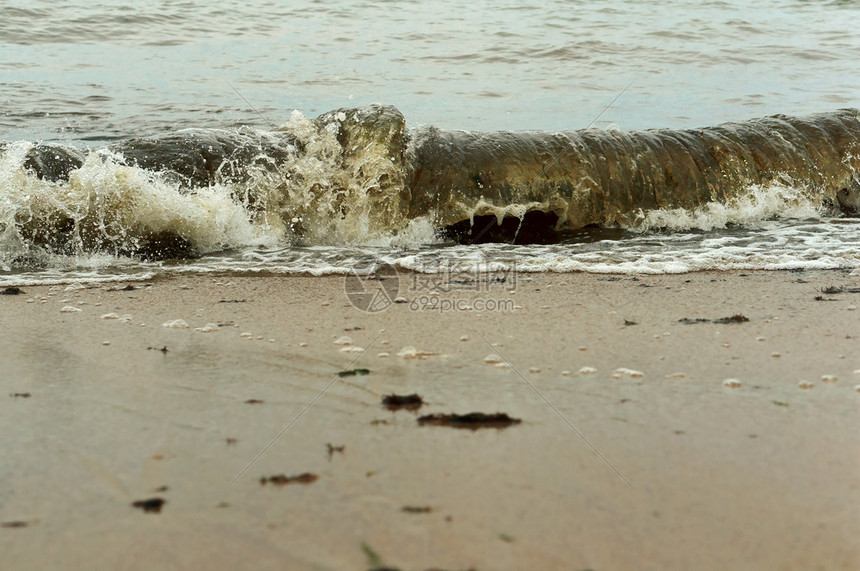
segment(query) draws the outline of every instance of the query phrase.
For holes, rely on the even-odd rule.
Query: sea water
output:
[[[200,2],[89,3],[70,1],[41,5],[8,1],[0,10],[0,284],[144,279],[155,275],[204,272],[343,273],[387,263],[399,268],[428,272],[486,266],[530,271],[630,273],[676,273],[708,269],[860,268],[860,221],[835,215],[789,186],[752,187],[738,200],[685,209],[653,209],[619,227],[596,228],[557,243],[456,245],[440,237],[431,220],[417,218],[391,232],[358,217],[314,233],[297,222],[301,217],[337,218],[337,200],[318,190],[330,182],[335,133],[326,138],[304,132],[311,118],[330,110],[380,103],[398,106],[410,132],[431,126],[474,131],[694,128],[780,113],[799,116],[858,106],[860,42],[850,24],[860,16],[860,6],[852,2],[666,2],[656,6],[631,2],[484,2],[467,5],[411,2],[247,2],[210,5]],[[192,129],[243,129],[261,133],[287,128],[316,151],[302,155],[295,168],[305,186],[291,195],[289,205],[303,204],[298,215],[282,216],[284,198],[272,191],[263,210],[238,198],[237,189],[217,184],[189,193],[168,177],[129,165],[106,148],[110,143]],[[56,252],[34,247],[17,227],[48,212],[79,215],[85,211],[111,237],[142,225],[193,237],[193,255],[149,262],[127,250],[83,246]],[[78,148],[87,160],[63,182],[38,179],[23,166],[27,150],[40,142]]]

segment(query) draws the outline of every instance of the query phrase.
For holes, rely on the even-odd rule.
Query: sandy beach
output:
[[[590,274],[522,274],[476,291],[419,285],[419,276],[401,275],[399,293],[407,301],[370,314],[356,309],[344,293],[344,277],[188,276],[127,284],[21,287],[22,294],[0,296],[0,423],[3,457],[0,467],[0,550],[3,569],[539,569],[860,569],[860,415],[860,294],[823,288],[860,288],[860,277],[837,271],[753,272],[613,277]],[[418,424],[422,414],[504,413],[522,421],[509,427],[468,429]],[[425,402],[418,410],[387,410],[380,402],[385,395],[414,393]],[[282,474],[302,481],[260,481]]]

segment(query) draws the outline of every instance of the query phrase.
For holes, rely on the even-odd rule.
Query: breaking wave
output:
[[[615,229],[629,233],[707,231],[737,226],[753,229],[772,219],[816,219],[860,213],[860,114],[852,108],[803,118],[777,116],[692,130],[533,132],[470,133],[426,127],[408,130],[403,116],[392,106],[335,110],[312,120],[295,111],[287,123],[272,131],[193,129],[156,137],[129,138],[95,150],[29,142],[0,143],[0,266],[3,270],[103,263],[103,259],[159,260],[190,259],[243,248],[270,249],[323,246],[405,248],[453,242],[560,243]]]

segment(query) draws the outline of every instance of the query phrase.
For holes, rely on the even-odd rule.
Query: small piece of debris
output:
[[[487,364],[495,364],[500,363],[503,361],[501,357],[497,354],[493,353],[494,354],[488,354],[484,359],[484,363]]]
[[[505,428],[512,425],[521,423],[520,419],[512,418],[508,414],[504,413],[485,414],[485,413],[474,412],[462,415],[454,414],[438,414],[426,415],[418,418],[417,421],[420,425],[427,425],[446,426],[456,428],[462,428],[475,430],[481,428]]]
[[[59,310],[62,313],[74,313],[81,312],[82,310],[73,306],[65,306]]]
[[[7,522],[0,523],[0,527],[5,528],[21,528],[28,527],[31,523],[24,521],[11,521]]]
[[[402,512],[413,514],[418,514],[431,513],[434,509],[430,506],[403,506],[401,509]]]
[[[613,374],[613,378],[619,378],[623,376],[628,376],[632,378],[640,378],[644,377],[644,372],[627,368],[622,367],[615,370]]]
[[[811,389],[815,387],[814,383],[805,380],[798,383],[798,387],[801,389]]]
[[[23,392],[21,393],[11,393],[10,396],[14,398],[29,398],[32,394],[28,392]]]
[[[837,377],[833,375],[824,375],[821,377],[821,381],[825,383],[834,383],[838,381],[838,377]]]
[[[146,350],[156,350],[162,352],[165,356],[169,351],[166,346],[161,347],[161,348],[150,346],[146,348],[148,349]]]
[[[162,323],[162,327],[168,328],[181,329],[185,329],[190,327],[187,322],[182,319],[177,319],[169,321]]]
[[[130,284],[122,288],[120,288],[120,291],[133,291],[137,289],[136,287]]]
[[[437,352],[431,352],[417,349],[413,346],[404,346],[397,354],[397,356],[406,359],[426,359],[431,356],[438,355],[440,354]]]
[[[335,346],[336,345],[345,346],[353,345],[353,341],[351,337],[347,336],[343,336],[334,341]]]
[[[357,369],[345,370],[341,371],[337,373],[337,377],[360,376],[368,375],[370,372],[370,370],[366,368],[355,368]]]
[[[227,445],[233,445],[237,443],[237,439],[236,438],[228,437],[226,440]]]
[[[371,425],[387,425],[389,424],[388,420],[382,419],[375,419],[370,422]]]
[[[411,411],[418,410],[424,403],[422,397],[414,393],[407,395],[399,395],[393,394],[387,395],[382,398],[382,404],[389,410],[394,411],[403,409]]]
[[[0,295],[19,295],[25,292],[18,287],[6,287],[0,291]]]
[[[736,388],[741,387],[741,383],[742,382],[737,379],[725,379],[723,382],[723,386],[731,388]]]
[[[245,404],[261,404],[265,402],[263,400],[255,399],[250,399],[245,401]]]
[[[328,453],[330,459],[334,453],[343,453],[345,449],[345,445],[340,445],[336,446],[331,444],[332,443],[327,443],[326,445]]]
[[[164,485],[157,488],[153,491],[163,493],[168,491],[169,489],[169,487],[165,485]]]
[[[595,374],[597,373],[597,369],[595,367],[587,366],[583,366],[583,367],[579,369],[578,373],[581,375],[590,375]]]
[[[502,533],[498,535],[499,539],[507,543],[511,543],[514,542],[514,538],[512,536]]]
[[[317,474],[306,472],[301,474],[292,476],[287,476],[283,474],[280,474],[268,477],[260,477],[260,484],[263,485],[270,483],[276,486],[282,486],[293,483],[308,484],[315,482],[319,477]]]
[[[157,497],[144,500],[139,500],[132,503],[131,505],[136,508],[142,509],[146,513],[160,513],[163,506],[167,501],[162,498]]]
[[[633,326],[638,324],[637,322],[628,320],[625,319],[623,325],[626,326]]]
[[[205,333],[219,332],[219,325],[216,323],[209,323],[202,327],[195,328],[195,331]]]
[[[789,405],[790,404],[786,402],[778,401],[775,400],[771,403],[777,406],[784,407],[788,407]]]
[[[223,299],[218,302],[219,303],[245,303],[247,299]]]

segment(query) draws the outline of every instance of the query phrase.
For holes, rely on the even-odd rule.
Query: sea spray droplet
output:
[[[169,321],[162,323],[162,327],[168,328],[181,329],[186,329],[190,327],[187,322],[182,319],[177,319]]]
[[[615,369],[614,375],[624,376],[628,376],[632,378],[640,378],[644,377],[644,372],[627,368],[622,368]]]
[[[821,377],[821,381],[825,383],[834,383],[838,381],[838,377],[837,377],[833,375],[824,375]]]
[[[597,373],[597,369],[595,367],[587,366],[583,366],[583,367],[579,369],[578,373],[581,375],[592,375]]]
[[[730,379],[732,378],[728,379],[723,380],[723,386],[730,388],[738,388],[742,386],[742,384],[740,380],[736,379]]]

